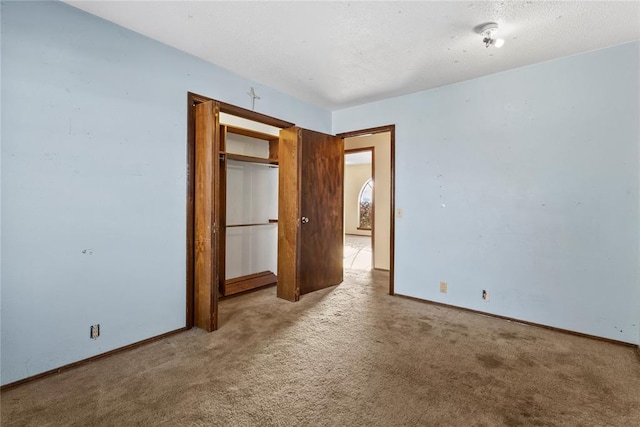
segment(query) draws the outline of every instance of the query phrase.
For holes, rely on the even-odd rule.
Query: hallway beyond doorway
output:
[[[345,235],[344,254],[344,269],[363,270],[372,270],[372,257],[371,236],[349,235]]]

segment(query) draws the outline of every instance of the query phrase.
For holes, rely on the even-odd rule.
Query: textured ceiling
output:
[[[470,1],[424,2],[299,2],[141,1],[65,1],[76,7],[216,64],[247,78],[322,107],[332,110],[436,87],[505,70],[640,39],[640,2],[601,2],[513,1],[487,2]],[[474,28],[491,21],[499,23],[500,30],[497,36],[507,41],[502,49],[485,48]]]

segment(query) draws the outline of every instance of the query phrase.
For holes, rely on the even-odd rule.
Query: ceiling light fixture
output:
[[[501,48],[504,44],[504,40],[499,38],[495,38],[494,36],[498,31],[498,23],[488,23],[480,27],[478,31],[483,38],[483,42],[487,48],[491,45],[495,46],[497,48]]]

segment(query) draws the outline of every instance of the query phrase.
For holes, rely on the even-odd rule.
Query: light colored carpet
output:
[[[2,392],[2,426],[132,426],[448,426],[512,426],[523,425],[640,426],[640,365],[634,349],[387,295],[388,276],[383,272],[347,271],[343,285],[303,296],[298,304],[276,299],[274,287],[222,302],[221,330],[209,334],[196,329]]]
[[[344,269],[371,270],[372,264],[372,256],[373,256],[371,244],[372,240],[370,236],[349,235],[345,235],[344,254]]]

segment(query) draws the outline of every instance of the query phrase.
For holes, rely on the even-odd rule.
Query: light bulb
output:
[[[501,48],[504,44],[504,39],[501,39],[499,38],[495,40],[494,45],[497,48]]]

